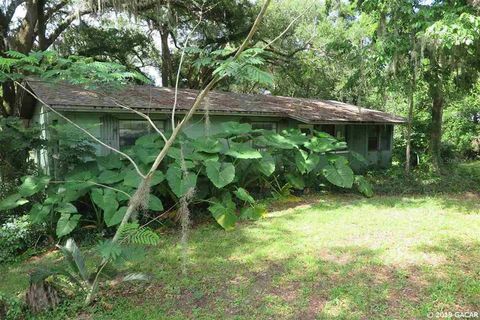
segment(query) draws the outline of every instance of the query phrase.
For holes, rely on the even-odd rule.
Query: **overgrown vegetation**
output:
[[[192,139],[185,135],[181,136],[169,150],[167,157],[150,181],[150,197],[145,209],[154,214],[176,206],[180,198],[192,189],[197,190],[191,202],[198,205],[206,204],[216,221],[225,229],[232,229],[238,219],[259,219],[265,210],[256,203],[250,192],[259,196],[286,196],[294,190],[312,189],[319,190],[323,184],[329,183],[342,188],[350,188],[355,184],[363,194],[371,197],[372,191],[367,181],[360,176],[355,176],[349,164],[346,144],[325,133],[315,132],[311,137],[294,129],[284,131],[280,134],[264,130],[252,130],[251,125],[225,121],[218,133],[204,139]],[[51,236],[61,238],[81,228],[93,225],[98,231],[118,225],[122,220],[128,203],[133,196],[141,178],[131,163],[113,153],[91,161],[76,158],[73,163],[68,156],[63,163],[64,167],[75,163],[66,170],[59,166],[61,174],[55,176],[26,176],[16,193],[11,194],[0,203],[0,209],[9,210],[28,203],[33,195],[37,201],[41,197],[42,201],[34,204],[28,214],[34,223],[46,225]],[[151,134],[139,138],[132,147],[124,151],[136,162],[141,164],[140,169],[145,172],[155,159],[164,142],[158,134]],[[69,148],[70,141],[62,140],[63,149],[71,148],[78,151],[76,139]],[[147,212],[138,219],[145,222],[152,216]],[[77,155],[91,155],[88,148],[86,152]],[[63,152],[64,157],[73,152]],[[361,158],[359,154],[352,153],[357,158]]]

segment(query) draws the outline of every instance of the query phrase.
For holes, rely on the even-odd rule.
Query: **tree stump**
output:
[[[57,290],[49,283],[44,281],[36,283],[31,282],[28,290],[26,294],[26,303],[28,307],[33,313],[37,313],[46,310],[55,308],[59,304],[60,300]]]

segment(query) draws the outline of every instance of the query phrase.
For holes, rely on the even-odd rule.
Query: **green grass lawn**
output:
[[[193,229],[189,238],[187,273],[183,275],[178,233],[163,234],[161,245],[148,251],[147,259],[133,266],[133,270],[154,274],[154,281],[146,284],[113,284],[102,293],[101,302],[80,314],[85,319],[224,319],[374,319],[425,318],[429,312],[480,311],[480,195],[467,193],[460,196],[376,197],[369,199],[346,195],[338,196],[313,196],[274,204],[266,218],[256,222],[242,224],[234,232],[226,232],[214,225],[203,225]],[[0,268],[0,291],[14,293],[27,288],[25,273],[33,265],[55,263],[55,253],[41,259]],[[75,308],[70,305],[44,317],[50,319],[77,316]]]

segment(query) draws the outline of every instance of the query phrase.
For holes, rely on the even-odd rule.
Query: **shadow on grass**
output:
[[[419,253],[440,255],[439,263],[430,266],[427,262],[405,265],[388,264],[384,261],[383,248],[373,249],[354,242],[347,245],[309,245],[308,233],[302,234],[301,230],[310,226],[299,220],[293,232],[289,225],[302,217],[302,210],[293,207],[291,211],[274,213],[263,221],[242,224],[233,232],[225,232],[215,225],[203,226],[192,231],[187,251],[188,255],[187,274],[182,275],[182,251],[178,244],[178,236],[163,237],[160,246],[149,251],[147,258],[130,269],[155,274],[155,282],[143,285],[120,284],[108,289],[102,298],[110,307],[99,306],[90,313],[94,319],[226,319],[374,319],[425,318],[428,312],[451,311],[474,311],[480,309],[480,242],[467,242],[457,238],[447,238],[427,245],[415,246],[410,249]],[[301,205],[322,210],[322,222],[331,222],[337,216],[328,212],[337,209],[353,210],[357,207],[379,208],[412,208],[433,204],[443,207],[471,210],[460,199],[422,198],[408,197],[404,198],[384,197],[366,199],[355,196],[349,198],[326,196]],[[50,313],[45,318],[54,319]]]
[[[170,265],[158,283],[129,297],[128,310],[124,309],[99,314],[98,319],[121,315],[126,319],[133,319],[139,309],[151,315],[182,319],[207,318],[262,319],[376,319],[425,318],[429,312],[452,311],[474,311],[480,309],[480,268],[478,264],[480,257],[480,242],[467,243],[454,238],[446,239],[432,245],[416,247],[419,252],[440,254],[445,258],[442,263],[434,266],[426,264],[403,266],[384,264],[381,257],[382,251],[354,245],[327,247],[306,253],[291,251],[278,257],[273,252],[263,258],[255,257],[251,260],[239,258],[235,245],[253,248],[265,245],[262,239],[251,237],[242,229],[225,245],[221,235],[194,246],[190,254],[195,264],[191,265],[187,276],[183,276],[178,270],[178,255],[169,262],[177,267]]]

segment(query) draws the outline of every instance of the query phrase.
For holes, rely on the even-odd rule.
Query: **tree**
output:
[[[155,68],[159,67],[160,53],[155,46],[153,36],[137,27],[128,27],[128,22],[118,17],[117,22],[118,26],[112,26],[105,20],[101,20],[100,26],[91,26],[85,23],[72,27],[64,33],[61,40],[54,46],[62,56],[67,56],[76,55],[95,58],[95,60],[115,62],[127,67],[128,69],[143,73],[144,68],[150,67]]]
[[[0,54],[5,57],[5,52],[12,50],[25,54],[34,49],[43,50],[48,49],[71,24],[78,17],[91,12],[91,9],[73,10],[73,1],[69,0],[10,0],[6,6],[0,9]],[[2,92],[0,96],[0,112],[3,117],[17,115],[17,91],[12,81],[4,81],[2,84]],[[16,12],[21,12],[23,7],[25,13],[23,16],[16,18]]]
[[[441,149],[443,114],[446,99],[450,90],[461,90],[470,89],[475,82],[480,70],[480,64],[477,57],[480,53],[480,19],[475,13],[475,9],[466,2],[455,1],[444,3],[435,1],[433,7],[423,9],[422,16],[435,18],[433,22],[429,21],[422,36],[425,44],[425,56],[422,64],[424,68],[425,78],[428,83],[429,91],[432,101],[430,149],[434,167],[438,170],[442,164]]]

